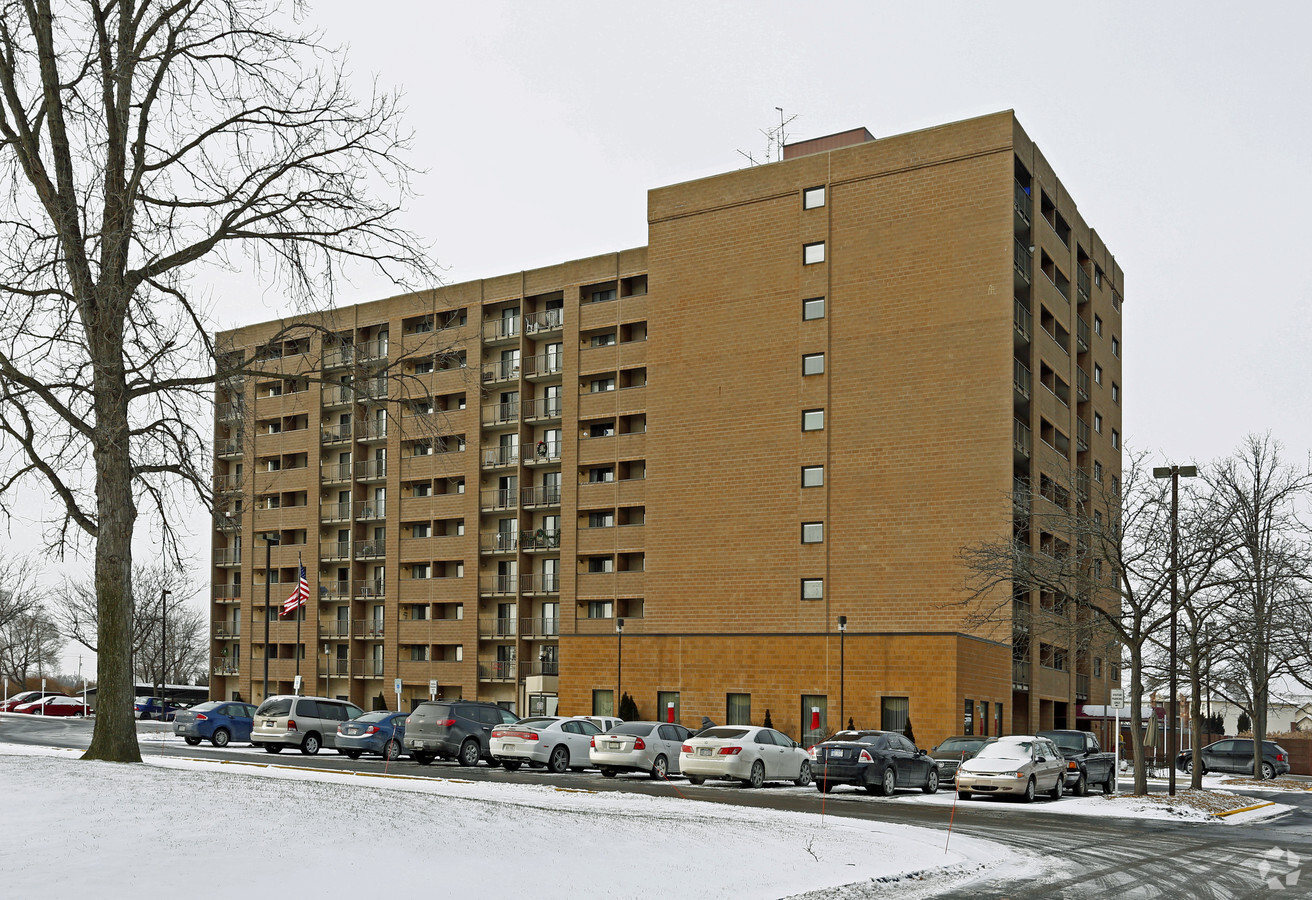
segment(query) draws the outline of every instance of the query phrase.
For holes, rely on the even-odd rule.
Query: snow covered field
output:
[[[0,744],[0,789],[7,835],[0,857],[5,898],[74,898],[227,897],[261,893],[260,882],[276,893],[342,896],[369,889],[421,896],[480,896],[497,886],[536,898],[628,898],[654,890],[683,898],[775,898],[862,882],[870,887],[843,896],[912,898],[1004,869],[1018,875],[1040,864],[995,844],[954,834],[945,853],[945,833],[909,826],[653,797],[445,779],[374,776],[290,769],[265,759],[256,764],[151,757],[141,766],[80,762],[77,752]],[[42,865],[21,864],[12,854],[30,847],[51,848]],[[313,884],[318,888],[304,893],[293,886]]]

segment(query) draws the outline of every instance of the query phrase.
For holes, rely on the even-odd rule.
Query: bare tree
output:
[[[31,675],[56,674],[63,645],[63,639],[58,629],[42,608],[38,608],[18,616],[7,623],[0,631],[0,642],[5,648],[2,674],[22,687],[26,687]]]
[[[35,479],[62,502],[62,517],[47,538],[59,553],[93,542],[100,701],[98,723],[86,759],[140,760],[131,714],[132,539],[143,504],[159,516],[165,556],[181,557],[170,513],[180,483],[206,496],[205,444],[196,424],[214,378],[205,312],[189,285],[199,264],[228,265],[237,251],[248,252],[286,295],[303,303],[331,301],[344,264],[359,260],[395,277],[432,271],[415,238],[395,224],[400,201],[410,194],[397,97],[376,95],[359,103],[347,91],[341,55],[288,20],[289,11],[267,0],[185,0],[161,5],[132,0],[0,0],[0,182],[5,190],[0,239],[0,432],[21,454],[0,472],[0,505],[7,513],[11,488]],[[223,367],[249,364],[249,359],[225,359]]]

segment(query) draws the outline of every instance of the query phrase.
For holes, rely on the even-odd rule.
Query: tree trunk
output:
[[[1131,667],[1130,726],[1134,766],[1134,779],[1133,796],[1144,796],[1147,792],[1146,775],[1143,742],[1143,732],[1140,719],[1141,715],[1143,691],[1141,674],[1142,670],[1142,654],[1138,648],[1131,648]]]
[[[1197,637],[1191,641],[1189,669],[1190,688],[1192,700],[1191,705],[1191,730],[1192,740],[1190,789],[1201,790],[1202,770],[1201,750],[1203,730],[1203,723],[1201,703],[1202,693],[1202,668],[1199,664],[1199,650]],[[1176,764],[1172,759],[1171,764]]]

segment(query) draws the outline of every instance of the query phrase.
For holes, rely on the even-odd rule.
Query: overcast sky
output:
[[[1308,122],[1312,60],[1306,46],[1312,7],[1304,4],[1138,3],[1111,4],[672,2],[392,2],[364,5],[355,0],[316,0],[308,15],[328,43],[343,45],[361,94],[371,83],[404,89],[420,175],[406,223],[428,240],[450,283],[646,244],[647,189],[740,168],[740,148],[761,157],[778,107],[798,116],[788,131],[797,140],[865,125],[877,138],[1012,108],[1125,271],[1124,420],[1127,446],[1202,461],[1227,453],[1249,432],[1271,430],[1301,465],[1312,447],[1305,359],[1311,295],[1305,214],[1312,206],[1312,130]],[[211,284],[221,328],[270,319],[293,310],[248,275]],[[389,285],[362,278],[341,301],[371,300],[395,292]],[[199,515],[193,519],[203,575],[209,536]]]

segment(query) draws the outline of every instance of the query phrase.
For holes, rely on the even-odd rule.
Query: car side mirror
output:
[[[792,745],[794,749],[801,749],[801,744],[793,740]]]
[[[918,749],[917,750],[916,755],[919,756],[924,756],[927,752],[922,748]]]

